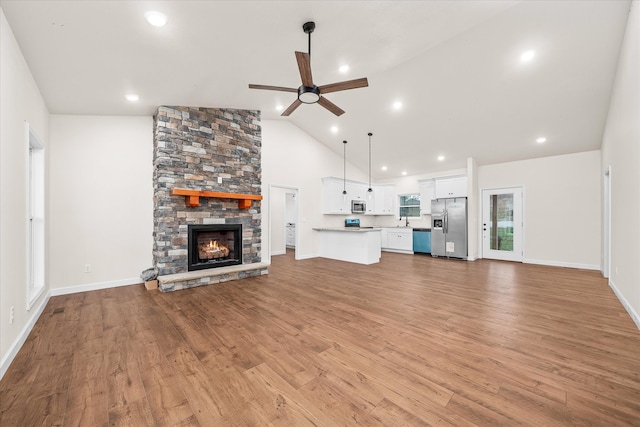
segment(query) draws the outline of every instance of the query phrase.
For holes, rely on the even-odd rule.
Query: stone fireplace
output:
[[[154,231],[153,262],[159,273],[159,290],[168,291],[267,274],[267,265],[261,262],[261,132],[259,111],[245,110],[160,106],[154,116],[154,173],[153,177],[154,195]],[[190,242],[191,231],[202,234],[202,242]]]

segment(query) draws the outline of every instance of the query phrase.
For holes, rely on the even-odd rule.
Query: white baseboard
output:
[[[614,283],[610,278],[607,282],[623,306],[629,314],[631,318],[640,330],[640,317],[622,294],[617,288]]]
[[[409,251],[410,250],[401,250],[385,248],[382,248],[381,251],[384,252],[391,252],[395,253],[408,254],[412,255],[414,254],[413,250]]]
[[[8,350],[0,363],[0,381],[8,369],[10,365],[28,337],[35,324],[41,315],[49,300],[50,296],[48,293],[42,300],[39,306],[34,310],[30,310],[31,316],[14,342],[10,345]]]
[[[594,270],[599,271],[602,267],[599,265],[595,265],[575,263],[569,263],[556,261],[542,260],[528,259],[526,258],[521,262],[529,264],[534,264],[552,266],[570,268],[581,269]]]
[[[286,250],[281,250],[283,251],[275,251],[271,252],[271,254],[269,255],[273,256],[282,255],[286,254]]]
[[[300,260],[316,258],[320,256],[316,254],[299,255],[297,252],[296,255],[296,260]]]
[[[83,292],[117,287],[137,284],[141,284],[144,282],[138,277],[134,278],[124,279],[114,281],[93,283],[89,284],[72,286],[61,288],[56,288],[49,291],[49,296],[57,296]]]

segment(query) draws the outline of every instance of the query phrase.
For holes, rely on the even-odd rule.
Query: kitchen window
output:
[[[419,192],[414,194],[409,194],[399,195],[399,217],[408,217],[419,218],[421,214],[420,211],[420,196]]]

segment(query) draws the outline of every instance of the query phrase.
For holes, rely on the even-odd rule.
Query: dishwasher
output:
[[[431,228],[413,228],[413,253],[420,253],[431,254]]]

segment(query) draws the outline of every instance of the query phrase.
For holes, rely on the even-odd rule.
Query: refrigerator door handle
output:
[[[443,229],[443,233],[448,233],[448,212],[445,208],[444,215],[444,220]]]

